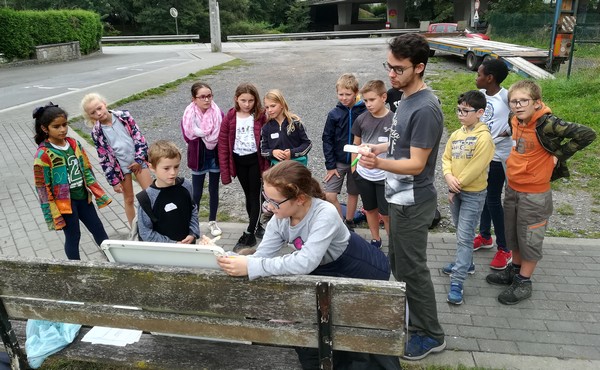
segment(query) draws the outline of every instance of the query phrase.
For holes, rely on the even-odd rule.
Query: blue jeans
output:
[[[107,234],[100,219],[97,214],[96,209],[93,203],[86,200],[77,200],[71,199],[72,214],[62,214],[65,221],[66,225],[63,229],[65,236],[65,243],[64,247],[67,258],[71,260],[80,260],[79,245],[81,234],[79,220],[83,223],[93,236],[95,242],[99,245],[108,238]]]
[[[473,241],[475,234],[475,230],[485,202],[487,190],[483,190],[478,192],[472,192],[462,191],[455,195],[453,202],[450,206],[454,224],[456,228],[457,246],[455,264],[452,270],[452,282],[458,282],[462,284],[466,279],[469,266],[472,262],[473,250]]]
[[[496,243],[498,248],[508,252],[509,250],[506,245],[504,217],[504,212],[501,199],[503,189],[506,178],[504,168],[502,163],[497,161],[491,161],[489,169],[488,178],[487,195],[484,207],[481,214],[479,231],[482,236],[486,238],[491,238],[491,226],[493,222],[496,239]]]

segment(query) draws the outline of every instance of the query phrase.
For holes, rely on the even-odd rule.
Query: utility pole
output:
[[[221,32],[220,23],[219,6],[217,0],[209,0],[210,26],[211,48],[212,52],[222,52],[221,39]]]

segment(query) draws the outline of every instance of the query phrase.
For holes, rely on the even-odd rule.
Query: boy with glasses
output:
[[[443,116],[439,100],[423,81],[423,77],[430,51],[427,40],[420,34],[403,34],[392,39],[389,44],[389,50],[384,68],[388,71],[391,86],[404,92],[392,121],[388,143],[368,145],[372,151],[361,151],[360,165],[368,169],[377,168],[386,171],[385,193],[389,204],[390,230],[389,257],[395,280],[406,282],[409,311],[410,338],[407,343],[404,359],[419,360],[432,353],[444,351],[446,345],[444,331],[439,323],[434,289],[427,263],[428,229],[434,219],[437,202],[437,194],[434,184],[437,155],[443,130]],[[378,154],[387,152],[387,158],[379,158]]]
[[[508,305],[516,304],[532,296],[532,284],[531,277],[542,256],[542,245],[549,218],[553,210],[550,181],[563,177],[569,177],[566,160],[595,140],[597,134],[586,126],[564,121],[553,115],[550,109],[542,102],[541,89],[533,80],[523,80],[512,85],[508,91],[509,105],[513,114],[510,122],[512,129],[513,149],[510,153],[506,165],[506,172],[508,183],[505,193],[504,207],[506,240],[513,253],[512,263],[505,270],[488,275],[485,281],[495,285],[510,285],[497,297],[500,303]]]
[[[468,273],[475,270],[472,261],[473,253],[472,242],[475,229],[485,203],[489,164],[494,155],[494,144],[488,127],[480,120],[484,113],[486,105],[486,99],[482,92],[472,90],[460,95],[456,111],[462,127],[451,134],[446,146],[442,161],[443,174],[449,190],[448,197],[453,220],[456,228],[457,248],[455,262],[444,267],[442,271],[447,274],[451,275],[450,289],[447,298],[448,303],[459,305],[463,303],[463,285]]]

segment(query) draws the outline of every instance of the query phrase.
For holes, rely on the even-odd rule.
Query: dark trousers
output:
[[[72,200],[71,201],[72,214],[62,214],[65,221],[66,225],[63,229],[65,236],[65,243],[64,247],[67,258],[71,260],[80,260],[79,244],[81,235],[81,231],[79,221],[81,221],[92,235],[96,243],[99,245],[105,240],[109,238],[104,228],[102,223],[97,214],[96,209],[93,203],[86,200]]]
[[[480,234],[486,238],[491,238],[491,226],[493,222],[498,248],[508,252],[509,250],[506,245],[504,217],[504,212],[501,199],[503,189],[506,178],[504,168],[501,162],[491,161],[489,169],[488,178],[487,195],[485,203],[480,219]]]
[[[444,332],[438,320],[436,301],[434,289],[427,263],[428,228],[431,224],[434,217],[437,204],[437,198],[433,197],[426,201],[415,205],[403,206],[390,203],[389,208],[390,224],[389,257],[393,274],[397,281],[404,281],[406,285],[406,293],[409,310],[409,320],[412,327],[430,337],[442,342],[444,341]]]
[[[237,176],[245,195],[245,204],[249,219],[249,225],[247,229],[247,232],[254,234],[260,216],[261,208],[261,176],[258,159],[258,153],[254,153],[246,156],[233,155]]]
[[[220,172],[209,172],[209,221],[215,221],[216,219],[219,201],[219,192]],[[192,175],[193,197],[194,204],[198,206],[202,198],[205,178],[206,174],[200,175]]]

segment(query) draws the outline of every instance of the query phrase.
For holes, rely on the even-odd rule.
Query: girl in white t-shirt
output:
[[[224,185],[231,183],[233,177],[237,177],[244,191],[246,208],[249,219],[249,224],[233,250],[237,252],[242,249],[253,247],[256,243],[256,234],[261,235],[264,231],[258,222],[261,210],[260,198],[261,182],[261,175],[269,166],[267,159],[260,155],[260,141],[261,130],[266,122],[266,115],[261,103],[257,88],[251,83],[242,83],[236,89],[234,97],[234,108],[230,109],[222,121],[218,141],[218,155],[221,174],[221,180]]]

